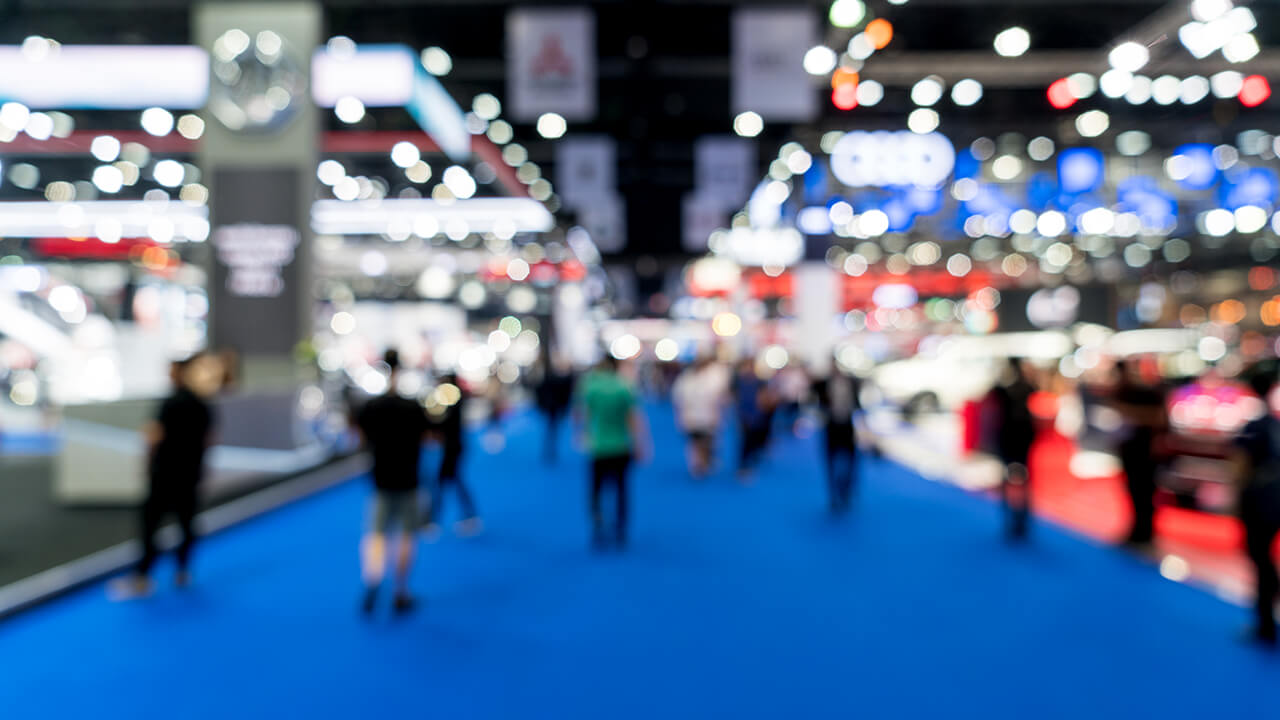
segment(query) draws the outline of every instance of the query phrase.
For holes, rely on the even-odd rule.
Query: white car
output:
[[[1057,331],[1007,333],[984,336],[930,336],[921,341],[917,354],[909,358],[880,364],[870,373],[871,380],[888,401],[912,413],[959,408],[964,402],[979,398],[993,386],[1010,358],[1023,358],[1034,361],[1056,361],[1074,350],[1074,345],[1068,333]]]

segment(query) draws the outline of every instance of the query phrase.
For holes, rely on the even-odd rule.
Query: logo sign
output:
[[[849,187],[878,187],[897,186],[938,187],[949,178],[955,166],[956,154],[951,142],[939,133],[918,134],[907,131],[879,131],[873,132],[855,131],[846,134],[832,150],[830,159],[831,171],[840,182]]]
[[[727,255],[741,266],[775,266],[784,267],[794,265],[803,258],[805,245],[803,236],[793,228],[760,229],[744,228],[733,228],[727,235]]]
[[[508,50],[507,55],[508,96],[512,117],[522,121],[532,121],[544,112],[555,112],[570,120],[590,120],[596,114],[596,59],[594,15],[586,8],[560,9],[515,9],[507,17]]]
[[[218,228],[213,235],[213,242],[220,262],[227,267],[226,288],[230,294],[241,297],[267,298],[280,296],[286,288],[281,270],[292,262],[299,239],[299,233],[292,227],[279,225],[238,224]]]
[[[803,65],[804,54],[818,42],[817,32],[818,24],[811,7],[776,9],[744,9],[735,12],[732,19],[732,65],[731,104],[735,114],[748,110],[756,112],[767,120],[806,121],[814,118],[818,110],[818,95]]]

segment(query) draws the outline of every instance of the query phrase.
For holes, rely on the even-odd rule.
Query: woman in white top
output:
[[[687,455],[690,473],[696,478],[704,477],[710,472],[715,449],[715,439],[720,427],[723,409],[728,399],[729,375],[727,368],[709,356],[702,356],[678,377],[673,387],[673,398],[680,427],[688,439],[688,450]]]

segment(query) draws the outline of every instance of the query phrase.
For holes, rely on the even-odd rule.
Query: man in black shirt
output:
[[[1250,380],[1251,387],[1267,404],[1267,412],[1260,418],[1249,423],[1236,441],[1236,448],[1231,459],[1235,468],[1239,489],[1239,512],[1245,531],[1247,553],[1256,570],[1255,625],[1251,634],[1258,642],[1273,646],[1277,643],[1277,626],[1275,618],[1275,603],[1280,594],[1280,580],[1272,550],[1276,537],[1280,532],[1280,420],[1276,415],[1277,370],[1273,367],[1255,368]]]
[[[396,566],[396,588],[394,607],[398,613],[412,609],[414,601],[408,590],[408,579],[414,554],[413,534],[417,526],[418,510],[419,464],[422,443],[428,427],[425,411],[418,402],[397,395],[396,389],[400,362],[397,350],[388,350],[383,358],[390,372],[388,390],[384,395],[371,399],[357,415],[356,425],[373,458],[372,476],[375,488],[372,525],[362,544],[363,575],[366,589],[363,604],[365,613],[373,612],[378,590],[385,574],[388,534],[398,531],[399,543]]]
[[[142,508],[142,531],[143,555],[132,576],[113,584],[112,591],[117,597],[124,598],[148,594],[153,589],[149,574],[158,554],[155,537],[164,518],[171,513],[176,516],[181,532],[181,542],[177,550],[178,570],[175,581],[181,588],[190,582],[189,564],[196,537],[193,526],[198,504],[199,485],[202,478],[205,451],[212,441],[215,415],[204,397],[216,390],[217,362],[206,356],[197,356],[172,363],[170,371],[175,390],[161,405],[157,417],[143,429],[148,451],[148,493]]]

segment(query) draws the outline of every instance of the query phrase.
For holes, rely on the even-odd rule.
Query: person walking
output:
[[[1154,539],[1155,506],[1154,502],[1156,469],[1153,455],[1156,432],[1165,425],[1164,397],[1160,390],[1147,384],[1134,361],[1125,359],[1116,363],[1118,385],[1111,403],[1124,419],[1128,427],[1128,434],[1118,448],[1133,512],[1133,523],[1124,544],[1140,548],[1150,546]]]
[[[715,440],[720,428],[722,417],[722,409],[726,403],[729,381],[726,370],[709,354],[700,357],[676,379],[672,392],[678,421],[688,440],[687,460],[690,474],[696,479],[703,479],[711,472],[716,450]]]
[[[153,589],[150,573],[159,553],[156,537],[165,518],[171,514],[176,517],[182,538],[176,552],[178,568],[174,584],[184,588],[191,583],[190,562],[197,539],[194,523],[198,508],[206,450],[212,444],[216,422],[214,410],[206,399],[216,392],[221,370],[214,359],[203,355],[196,356],[172,363],[170,369],[173,391],[162,403],[155,419],[146,425],[143,432],[147,449],[148,488],[141,512],[141,538],[143,553],[131,576],[112,583],[112,594],[119,599],[148,595]]]
[[[568,364],[558,358],[553,358],[546,364],[543,377],[536,390],[536,402],[544,417],[545,425],[543,441],[543,460],[549,465],[555,465],[558,460],[559,441],[561,424],[571,405],[574,380]]]
[[[449,373],[442,376],[436,390],[438,404],[438,415],[433,416],[432,434],[440,442],[442,454],[432,493],[430,493],[427,534],[432,538],[439,536],[444,497],[447,489],[451,488],[456,492],[462,512],[462,518],[455,526],[455,532],[462,537],[473,537],[483,531],[483,523],[478,514],[472,493],[459,472],[465,444],[465,428],[464,423],[467,394],[461,387],[455,374]]]
[[[1009,537],[1015,540],[1025,539],[1029,531],[1031,508],[1032,478],[1029,461],[1030,451],[1036,435],[1033,415],[1030,410],[1030,398],[1035,389],[1027,379],[1022,359],[1014,357],[1009,359],[1000,381],[991,391],[991,408],[995,415],[995,448],[1004,470],[1001,485],[1001,498],[1006,514],[1006,530]]]
[[[1247,424],[1238,438],[1231,458],[1239,490],[1238,510],[1244,527],[1247,556],[1255,569],[1256,584],[1255,601],[1255,624],[1250,633],[1251,638],[1264,645],[1275,646],[1277,642],[1277,626],[1275,616],[1275,605],[1280,596],[1280,578],[1272,550],[1280,530],[1280,414],[1280,388],[1277,384],[1276,367],[1256,368],[1250,379],[1250,386],[1267,405],[1263,416]]]
[[[740,481],[746,483],[757,466],[768,440],[770,423],[772,419],[772,394],[769,387],[757,374],[754,361],[747,357],[740,363],[732,385],[740,436],[740,451],[738,474]]]
[[[617,547],[624,547],[627,541],[629,496],[628,476],[633,460],[649,455],[647,427],[631,386],[619,373],[617,360],[607,354],[597,367],[583,378],[578,393],[578,412],[581,425],[585,428],[586,443],[590,458],[590,510],[592,525],[592,545],[597,548],[605,548],[611,539]],[[605,522],[602,507],[602,495],[607,485],[615,491],[615,517],[611,534]]]
[[[368,401],[358,413],[355,424],[372,456],[374,493],[370,525],[361,543],[362,574],[365,587],[362,608],[365,614],[371,614],[375,608],[377,596],[385,575],[390,538],[398,539],[395,573],[395,592],[393,606],[396,612],[406,612],[414,608],[415,600],[409,590],[408,582],[414,555],[413,535],[417,528],[419,504],[419,466],[422,444],[430,428],[424,408],[417,402],[396,394],[400,363],[398,351],[391,349],[384,354],[384,362],[390,374],[387,392]]]
[[[823,416],[825,461],[828,481],[828,503],[831,514],[839,514],[848,510],[857,476],[857,439],[853,416],[860,408],[859,394],[860,386],[859,380],[837,366],[828,377],[813,383],[813,396]]]

